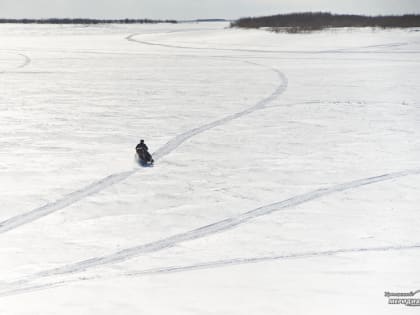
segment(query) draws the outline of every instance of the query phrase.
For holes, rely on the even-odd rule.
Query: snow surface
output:
[[[383,292],[408,292],[420,289],[420,162],[420,32],[414,29],[402,30],[347,29],[301,34],[277,34],[261,30],[228,29],[225,23],[72,26],[22,25],[0,25],[0,314],[386,314],[415,314],[419,309],[388,305]],[[142,169],[134,160],[134,147],[142,137],[155,154],[156,166]]]

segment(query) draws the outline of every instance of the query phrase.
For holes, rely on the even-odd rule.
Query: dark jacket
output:
[[[136,151],[140,150],[141,149],[145,149],[143,150],[148,151],[148,148],[146,144],[144,143],[139,143],[136,147]]]

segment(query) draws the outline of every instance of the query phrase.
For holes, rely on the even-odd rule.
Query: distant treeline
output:
[[[0,19],[0,23],[28,24],[143,24],[166,23],[177,23],[177,20],[163,20],[141,19],[96,19],[74,18],[51,18],[47,19]]]
[[[252,28],[270,27],[274,29],[279,28],[287,28],[301,30],[314,30],[327,28],[346,27],[371,27],[394,28],[420,27],[420,15],[385,16],[344,15],[318,12],[303,13],[283,14],[270,16],[241,18],[231,23],[231,27]]]

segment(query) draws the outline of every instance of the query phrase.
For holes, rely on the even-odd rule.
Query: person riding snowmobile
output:
[[[144,163],[150,162],[152,165],[154,161],[151,155],[148,151],[148,148],[143,139],[142,139],[138,145],[136,147],[136,151],[139,157],[142,161]]]

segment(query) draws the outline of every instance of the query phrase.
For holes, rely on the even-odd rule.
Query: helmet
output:
[[[144,140],[142,139],[141,138],[140,143],[144,143]]]

